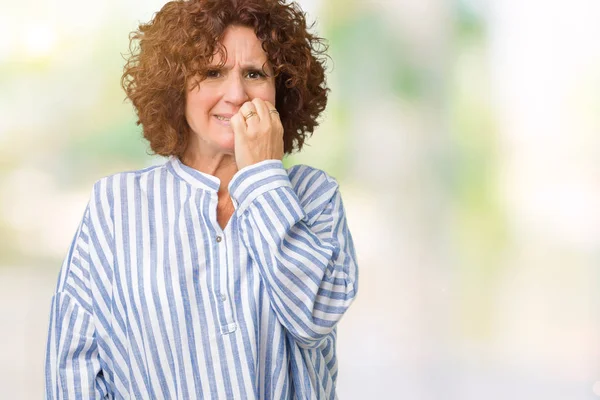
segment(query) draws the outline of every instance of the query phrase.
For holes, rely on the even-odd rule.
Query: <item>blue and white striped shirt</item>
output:
[[[216,213],[220,180],[182,164],[178,158],[172,156],[165,164],[138,171],[119,173],[100,180],[94,186],[91,198],[61,270],[52,303],[46,358],[46,398],[227,399],[334,399],[337,373],[336,325],[355,298],[358,289],[356,257],[337,182],[321,170],[302,165],[284,169],[281,160],[267,160],[238,171],[228,186],[235,210],[224,231],[219,226]]]

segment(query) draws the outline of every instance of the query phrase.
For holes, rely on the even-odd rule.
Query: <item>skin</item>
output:
[[[267,62],[267,55],[261,47],[261,43],[251,28],[238,26],[229,26],[226,30],[221,42],[226,50],[227,58],[223,67],[218,67],[220,59],[218,54],[210,63],[212,67],[205,79],[200,81],[199,85],[188,92],[186,98],[186,118],[192,132],[189,144],[181,158],[183,163],[202,172],[212,175],[220,179],[219,202],[217,209],[217,219],[223,229],[234,211],[228,191],[228,185],[235,173],[242,168],[269,159],[281,160],[283,156],[283,128],[278,114],[269,112],[275,109],[275,84],[271,67]],[[245,118],[252,110],[256,115]],[[267,75],[262,73],[264,64]],[[187,88],[192,88],[194,81]]]

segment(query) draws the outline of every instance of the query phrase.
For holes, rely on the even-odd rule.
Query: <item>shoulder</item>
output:
[[[136,170],[124,171],[112,174],[104,177],[96,181],[93,186],[93,193],[97,196],[99,195],[112,196],[115,190],[122,190],[124,187],[140,185],[141,181],[152,179],[167,171],[166,163],[163,164],[155,165],[141,169]]]
[[[144,185],[149,181],[158,177],[167,169],[165,164],[160,164],[137,170],[125,171],[116,173],[100,178],[93,184],[88,207],[92,214],[102,214],[110,219],[113,215],[113,210],[115,206],[115,201],[118,203],[124,201],[127,197],[126,193],[130,190],[138,188]]]
[[[141,179],[153,177],[162,173],[162,172],[167,170],[166,164],[164,162],[163,164],[155,165],[148,167],[142,169],[118,172],[104,177],[95,182],[94,187],[100,188],[108,185],[121,184],[125,184],[128,182],[135,182]]]

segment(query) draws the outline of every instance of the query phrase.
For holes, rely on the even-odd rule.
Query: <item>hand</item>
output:
[[[274,106],[270,102],[257,98],[251,101],[244,103],[237,113],[230,119],[232,128],[234,132],[234,147],[236,163],[239,171],[245,167],[265,160],[274,159],[281,160],[283,157],[283,126]]]

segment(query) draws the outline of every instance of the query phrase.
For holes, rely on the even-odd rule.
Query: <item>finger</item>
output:
[[[269,111],[269,117],[271,121],[272,126],[276,127],[279,133],[283,135],[283,126],[278,112],[274,106],[269,101],[265,101],[265,103]]]
[[[254,98],[252,101],[257,111],[261,121],[267,122],[271,120],[269,114],[269,110],[266,104],[265,105],[265,101],[259,98]]]
[[[257,111],[255,104],[252,102],[248,101],[243,104],[239,111],[241,114],[246,123],[260,122],[260,116]]]
[[[277,110],[273,104],[268,101],[265,101],[265,103],[267,107],[269,110],[270,119],[273,120],[280,120],[279,114]]]
[[[247,114],[247,113],[252,111],[256,112],[256,108],[254,103],[251,101],[245,101],[240,108],[240,110],[242,113],[243,114]]]
[[[275,110],[276,110],[276,108],[272,103],[267,100],[266,99],[265,103],[270,111]]]

